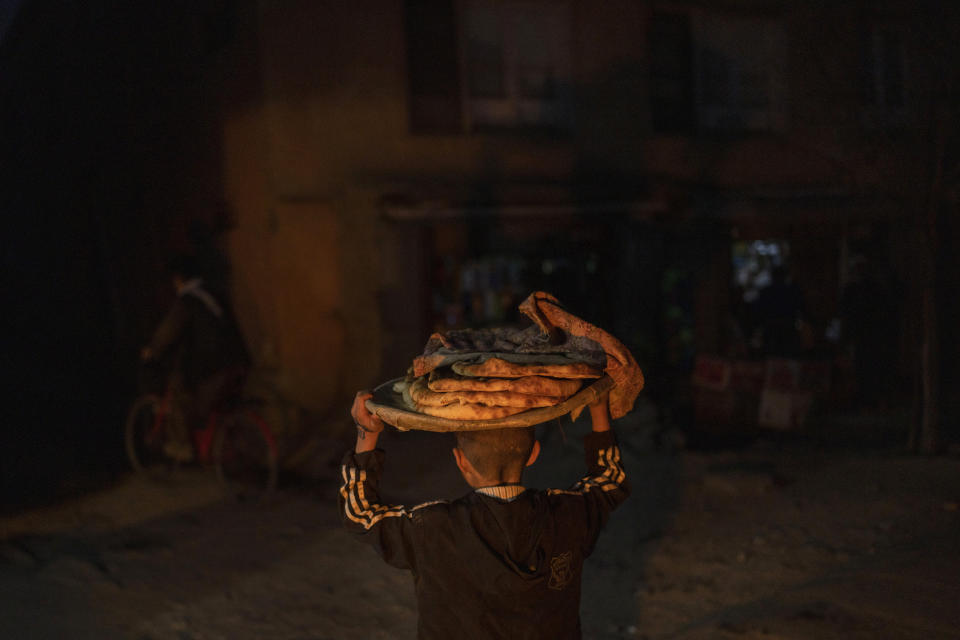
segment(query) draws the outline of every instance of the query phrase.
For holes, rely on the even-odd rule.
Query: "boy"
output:
[[[174,431],[164,446],[164,453],[180,462],[188,462],[194,457],[189,430],[203,428],[211,412],[241,388],[250,362],[248,351],[231,309],[207,290],[200,275],[196,258],[180,253],[169,262],[169,271],[177,299],[155,331],[149,344],[140,349],[143,363],[155,363],[168,354],[174,354],[171,384],[178,394],[185,413],[187,425],[173,420]]]
[[[339,504],[345,527],[373,545],[388,564],[412,571],[419,608],[418,635],[419,639],[581,639],[579,612],[582,561],[591,552],[609,513],[627,497],[629,491],[610,423],[606,395],[589,407],[594,428],[585,438],[588,472],[571,490],[530,491],[521,486],[522,470],[536,460],[540,448],[531,427],[458,433],[454,456],[462,475],[475,491],[457,500],[432,502],[412,507],[383,505],[377,491],[385,453],[375,447],[384,423],[366,410],[364,402],[372,396],[362,391],[356,395],[351,412],[357,427],[356,447],[344,457]]]

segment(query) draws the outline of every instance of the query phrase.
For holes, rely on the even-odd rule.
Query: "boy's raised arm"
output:
[[[589,555],[611,511],[626,499],[629,494],[629,486],[621,459],[621,454],[611,427],[608,406],[608,396],[605,394],[589,405],[593,431],[585,436],[584,443],[587,471],[585,475],[568,490],[549,490],[554,495],[574,495],[582,497],[586,523],[583,545],[584,554]]]
[[[609,393],[605,393],[593,403],[589,404],[589,410],[592,422],[592,430],[595,432],[605,432],[611,429],[609,412],[608,408],[609,400]]]
[[[347,529],[375,547],[387,563],[399,568],[412,568],[415,560],[410,553],[409,537],[414,535],[412,518],[414,509],[408,509],[402,505],[388,505],[381,502],[379,495],[379,483],[383,468],[384,452],[375,447],[385,423],[366,409],[365,401],[371,397],[370,392],[362,391],[356,394],[350,413],[357,429],[357,437],[354,449],[345,454],[341,468],[342,480],[339,495],[339,504],[342,520]]]
[[[356,394],[351,410],[351,414],[357,430],[357,438],[355,448],[356,454],[374,450],[377,444],[378,438],[384,427],[383,421],[378,417],[367,410],[365,402],[372,397],[372,393],[365,391],[361,391]]]

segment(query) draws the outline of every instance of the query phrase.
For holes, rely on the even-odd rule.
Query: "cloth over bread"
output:
[[[535,321],[545,334],[552,334],[556,328],[568,334],[592,340],[601,345],[607,357],[605,371],[614,381],[615,385],[609,396],[609,409],[611,418],[616,419],[626,415],[632,408],[637,396],[644,385],[644,378],[641,370],[627,347],[615,337],[603,330],[571,314],[562,308],[555,297],[546,292],[533,292],[519,307],[520,311]],[[575,420],[579,410],[571,414]]]
[[[451,365],[457,361],[472,361],[483,360],[493,355],[515,362],[549,364],[585,363],[602,369],[607,358],[602,346],[591,339],[570,334],[552,336],[543,334],[539,326],[535,324],[525,328],[501,327],[474,329],[457,329],[431,335],[422,354],[413,359],[413,376],[425,375],[437,368]],[[563,338],[558,341],[551,338]]]
[[[517,364],[494,356],[481,363],[455,362],[452,366],[453,371],[464,376],[470,376],[519,379],[529,376],[549,376],[557,378],[577,379],[602,377],[602,370],[583,363],[574,363],[550,365],[534,364]]]

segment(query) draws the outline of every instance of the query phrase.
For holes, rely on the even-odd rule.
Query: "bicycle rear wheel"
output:
[[[154,475],[166,475],[175,468],[175,464],[163,453],[163,447],[169,436],[170,421],[183,419],[170,403],[165,403],[156,395],[148,394],[137,399],[128,413],[125,425],[125,448],[132,467],[136,472]]]
[[[241,410],[227,415],[218,429],[214,443],[213,455],[217,476],[230,495],[239,500],[253,502],[261,500],[272,494],[276,487],[278,472],[278,454],[273,436],[264,420],[252,411]]]

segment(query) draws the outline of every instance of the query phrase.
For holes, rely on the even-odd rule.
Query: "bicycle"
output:
[[[194,459],[204,466],[213,466],[218,479],[226,491],[236,499],[244,501],[256,501],[264,499],[273,493],[276,487],[278,474],[278,449],[276,440],[267,423],[253,408],[240,401],[234,401],[216,409],[209,414],[206,425],[201,429],[191,431]],[[138,397],[129,409],[124,428],[125,448],[132,467],[139,473],[153,477],[164,476],[176,470],[180,463],[164,454],[164,446],[185,418],[169,384],[163,394],[147,393]]]

